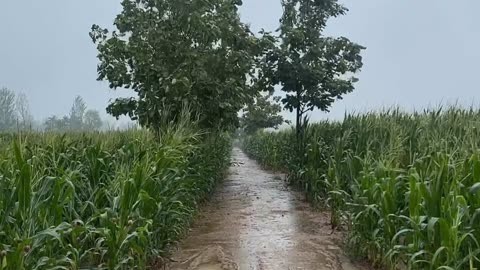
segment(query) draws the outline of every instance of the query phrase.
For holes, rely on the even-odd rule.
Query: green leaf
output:
[[[14,148],[15,156],[19,170],[19,176],[17,184],[18,199],[19,205],[20,210],[22,214],[22,217],[26,219],[28,217],[28,213],[30,209],[31,199],[32,195],[31,180],[31,169],[29,164],[23,158],[19,143],[16,140],[14,143]]]
[[[470,187],[469,192],[474,195],[478,193],[479,190],[480,192],[480,182],[478,182],[476,183]]]

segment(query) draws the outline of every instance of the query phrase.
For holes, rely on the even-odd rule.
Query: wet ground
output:
[[[179,248],[172,258],[175,262],[166,269],[233,270],[279,270],[300,269],[304,270],[341,269],[347,270],[364,269],[356,266],[347,259],[339,245],[342,236],[331,231],[328,214],[315,211],[304,201],[302,195],[287,188],[281,176],[262,170],[256,162],[250,159],[236,147],[233,151],[233,163],[228,178],[220,185],[211,201],[203,207],[187,237],[179,244]]]

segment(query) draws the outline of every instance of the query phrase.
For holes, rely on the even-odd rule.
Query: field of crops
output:
[[[263,132],[245,139],[243,145],[246,152],[265,166],[287,171],[293,184],[300,186],[314,203],[327,206],[332,210],[332,226],[342,226],[349,231],[348,244],[358,255],[365,257],[377,264],[391,268],[426,269],[480,269],[480,111],[451,108],[446,110],[428,111],[410,114],[396,110],[358,115],[347,115],[342,122],[322,122],[310,125],[305,134],[306,154],[300,156],[295,141],[295,132],[289,130],[276,133]]]
[[[156,263],[160,264],[170,245],[179,238],[191,220],[198,203],[209,194],[229,163],[230,139],[224,134],[199,134],[194,128],[179,125],[163,128],[158,138],[146,131],[136,131],[82,134],[44,134],[0,135],[0,269],[145,269],[149,264]]]

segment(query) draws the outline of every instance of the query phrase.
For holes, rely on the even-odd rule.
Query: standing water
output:
[[[365,269],[353,265],[344,255],[338,244],[342,237],[332,232],[327,214],[314,211],[302,198],[300,193],[288,190],[279,176],[263,170],[256,162],[250,159],[236,147],[233,151],[234,164],[230,169],[229,177],[220,185],[212,199],[201,211],[186,239],[179,244],[179,248],[172,258],[175,262],[170,265],[168,269],[215,270],[278,270],[301,269],[305,270],[330,269],[342,269],[346,270]]]

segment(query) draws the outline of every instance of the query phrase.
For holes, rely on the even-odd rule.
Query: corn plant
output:
[[[480,111],[453,107],[407,113],[397,108],[364,114],[347,114],[342,122],[325,121],[309,125],[305,134],[306,156],[300,165],[292,147],[295,143],[292,129],[276,132],[260,132],[243,140],[243,147],[247,154],[261,162],[264,166],[288,171],[292,183],[302,188],[313,203],[329,207],[332,212],[332,227],[345,226],[349,232],[347,243],[357,255],[365,257],[375,264],[394,269],[480,269],[480,140]]]
[[[191,221],[199,202],[208,196],[217,182],[221,179],[227,166],[230,149],[230,138],[227,134],[201,132],[191,123],[180,121],[176,124],[167,124],[162,132],[154,135],[147,131],[127,131],[123,132],[58,134],[50,133],[0,134],[0,163],[0,269],[147,269],[151,263],[159,263],[168,255],[169,249],[182,235]]]

